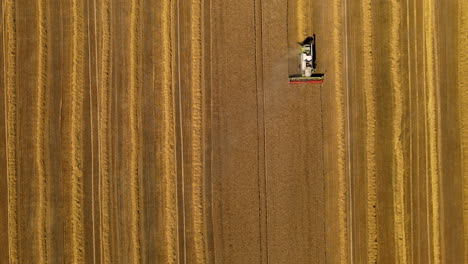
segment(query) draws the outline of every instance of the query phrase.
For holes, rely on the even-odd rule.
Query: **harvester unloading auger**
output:
[[[300,74],[297,74],[289,76],[289,83],[323,83],[324,75],[323,73],[316,73],[316,55],[315,38],[315,34],[311,37],[307,37],[302,43],[298,43],[301,45],[301,52],[299,55],[299,64]]]

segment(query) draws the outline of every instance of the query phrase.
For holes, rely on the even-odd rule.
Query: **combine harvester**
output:
[[[301,52],[299,55],[299,68],[301,73],[289,76],[289,83],[293,84],[306,83],[323,83],[324,75],[323,73],[315,73],[316,69],[316,57],[315,38],[315,34],[311,37],[307,37],[302,43],[298,43],[301,45]]]

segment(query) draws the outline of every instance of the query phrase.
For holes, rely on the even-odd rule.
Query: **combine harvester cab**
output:
[[[311,37],[307,37],[302,43],[298,43],[301,45],[301,52],[299,55],[299,66],[300,74],[297,74],[289,76],[289,83],[295,84],[302,83],[323,83],[324,75],[323,73],[316,73],[316,55],[315,38],[315,34]]]

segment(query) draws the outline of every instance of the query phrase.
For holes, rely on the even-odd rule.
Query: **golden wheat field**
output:
[[[122,263],[231,263],[236,264],[375,263],[468,264],[468,0],[121,0],[1,0],[0,121],[0,263]],[[325,73],[324,84],[288,84],[288,76],[296,67],[297,43],[316,33],[318,71]]]

